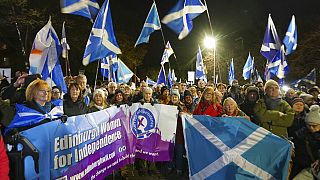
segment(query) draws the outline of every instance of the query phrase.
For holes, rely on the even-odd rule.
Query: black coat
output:
[[[90,113],[90,111],[88,107],[85,103],[85,102],[81,100],[77,100],[76,102],[73,102],[71,99],[67,98],[63,100],[63,106],[64,114],[70,117],[71,116],[75,116]]]

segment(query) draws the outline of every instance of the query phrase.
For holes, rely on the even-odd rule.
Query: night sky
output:
[[[297,54],[303,45],[301,40],[305,38],[312,32],[319,31],[320,17],[320,2],[316,0],[301,1],[297,0],[271,0],[267,1],[257,0],[207,0],[214,35],[218,39],[217,54],[222,67],[227,67],[232,57],[234,58],[236,78],[242,80],[241,73],[249,51],[254,57],[261,75],[263,74],[262,69],[266,61],[259,53],[267,23],[268,14],[271,13],[274,22],[281,41],[284,36],[290,21],[293,14],[296,16],[296,22],[298,26],[298,45]],[[35,9],[48,8],[48,15],[54,11],[56,19],[52,19],[53,24],[59,36],[61,31],[61,21],[67,20],[67,38],[71,47],[70,56],[74,76],[78,69],[86,69],[87,73],[96,68],[92,64],[85,68],[81,64],[83,53],[92,25],[87,19],[79,16],[58,13],[60,9],[58,2],[49,2],[46,4],[40,0],[34,0],[30,2],[30,7]],[[195,58],[198,46],[202,45],[202,41],[205,35],[211,33],[208,21],[207,13],[203,13],[193,21],[194,23],[193,29],[189,35],[182,40],[178,40],[177,35],[162,23],[163,32],[167,42],[169,40],[175,52],[177,59],[170,58],[172,68],[174,68],[178,77],[186,78],[188,70],[194,70],[195,66]],[[130,37],[134,43],[139,35],[153,0],[111,0],[110,3],[115,34],[116,38],[119,33],[124,33]],[[160,62],[164,47],[162,37],[160,31],[156,31],[151,36],[148,44],[139,45],[137,48],[146,49],[147,53],[144,59],[143,67],[137,67],[137,75],[143,78],[147,73],[146,67],[156,70],[160,70]],[[158,10],[160,18],[164,17],[177,0],[156,0]],[[32,44],[35,35],[45,24],[39,25],[29,28],[29,46]],[[0,30],[1,41],[6,42],[6,28],[2,27]],[[290,71],[288,78],[292,80],[301,77]],[[289,62],[296,57],[293,55],[286,58],[290,67],[295,67]],[[15,46],[17,51],[19,48],[19,41],[10,45]],[[222,79],[226,82],[227,76],[227,72],[222,75]],[[310,71],[311,67],[302,69],[305,72]],[[119,57],[125,60],[125,53]],[[21,30],[23,35],[25,29],[22,25]],[[104,0],[98,0],[101,6]],[[47,17],[35,17],[38,18],[47,19]],[[13,34],[11,38],[17,38]],[[119,42],[120,50],[122,45]]]

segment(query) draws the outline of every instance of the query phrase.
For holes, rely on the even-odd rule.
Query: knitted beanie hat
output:
[[[178,89],[172,89],[171,95],[177,95],[180,100],[180,94]]]
[[[319,113],[320,108],[319,105],[313,105],[310,107],[310,111],[311,112],[307,113],[305,121],[307,123],[311,123],[320,124],[320,111]]]
[[[271,86],[278,86],[279,88],[279,84],[274,80],[271,79],[269,80],[265,83],[264,90],[265,92],[266,90],[267,89]]]

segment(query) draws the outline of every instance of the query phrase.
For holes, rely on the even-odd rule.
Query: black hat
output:
[[[299,97],[295,97],[291,99],[290,102],[289,102],[292,107],[294,104],[298,102],[302,102],[304,105],[304,100],[301,98]]]

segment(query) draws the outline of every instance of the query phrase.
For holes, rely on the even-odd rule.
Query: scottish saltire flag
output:
[[[159,30],[161,29],[161,25],[158,14],[155,2],[152,5],[148,15],[145,22],[142,30],[135,44],[135,48],[138,44],[144,43],[148,43],[149,42],[149,38],[151,34],[152,33],[157,30]]]
[[[174,70],[173,68],[171,73],[172,75],[171,76],[173,81],[177,81],[177,76],[176,78]]]
[[[158,77],[157,84],[160,84],[164,83],[166,86],[166,78],[164,66],[161,66],[161,68],[159,72]]]
[[[279,49],[280,51],[281,43],[277,33],[276,28],[271,17],[271,14],[269,14],[268,20],[268,24],[266,29],[263,42],[261,48],[260,53],[269,61],[271,61],[274,57],[276,54]]]
[[[312,85],[316,85],[316,70],[315,68],[311,70],[311,72],[304,77],[295,81],[292,84],[291,82],[291,86],[296,87],[298,87],[299,83],[307,83]]]
[[[178,2],[168,13],[162,20],[162,23],[166,24],[168,27],[178,34],[179,34],[178,39],[182,39],[188,35],[192,29],[193,28],[193,24],[192,20],[198,16],[206,10],[206,8],[202,3],[200,0],[179,0]]]
[[[288,170],[292,147],[289,142],[273,134],[265,129],[260,127],[249,121],[239,117],[217,117],[194,115],[193,117],[186,115],[182,115],[185,141],[189,167],[189,175],[190,179],[200,180],[231,179],[269,179],[286,180],[288,175]]]
[[[168,73],[167,85],[171,90],[172,85],[173,87],[173,83],[172,80],[173,82],[172,75],[170,67]]]
[[[6,128],[5,133],[9,132],[11,129],[16,128],[20,128],[29,126],[30,127],[34,125],[39,123],[45,119],[54,119],[59,117],[63,115],[63,113],[64,115],[62,103],[60,106],[55,106],[49,113],[45,114],[43,114],[33,109],[28,107],[21,104],[16,104],[16,113],[13,119],[8,127]]]
[[[206,82],[206,75],[203,61],[202,54],[200,47],[199,45],[198,50],[196,62],[196,67],[195,78],[198,79],[205,80]]]
[[[234,71],[234,67],[233,58],[232,58],[230,66],[228,80],[229,80],[229,84],[231,85],[233,80],[235,79]]]
[[[63,58],[67,58],[67,54],[69,49],[70,51],[70,47],[68,43],[67,42],[65,28],[65,21],[63,22],[62,31],[62,37],[61,41],[62,49],[62,56]]]
[[[78,15],[88,18],[92,21],[94,21],[97,14],[98,14],[99,10],[99,4],[95,1],[97,0],[62,0],[60,1],[61,7],[61,12],[64,13]]]
[[[109,0],[105,0],[105,1],[98,14],[96,19],[94,23],[88,40],[83,58],[83,65],[87,65],[92,62],[105,57],[112,55],[121,54],[121,50],[120,50],[115,37],[114,34],[112,22],[111,13],[109,7]]]
[[[252,76],[254,69],[254,60],[251,56],[250,51],[246,62],[243,68],[243,76],[245,80],[251,79],[249,78]]]
[[[284,46],[282,45],[280,50],[279,50],[274,58],[268,64],[268,71],[270,74],[271,75],[270,78],[274,75],[278,77],[280,79],[284,78],[288,72],[289,68],[286,60]]]
[[[116,55],[111,55],[110,57],[109,55],[109,60],[108,62],[110,65],[109,64],[110,68],[110,77],[112,81],[113,82],[117,82],[117,71],[119,67],[119,64],[118,59]]]
[[[293,15],[287,31],[285,36],[283,40],[283,44],[284,44],[286,48],[286,53],[284,54],[288,55],[292,53],[292,52],[296,50],[297,46],[297,26],[295,20],[295,16]]]
[[[163,65],[167,62],[169,62],[169,58],[173,53],[174,55],[174,52],[171,46],[169,41],[168,41],[165,47],[161,61],[161,63],[159,64]]]
[[[157,86],[157,83],[149,78],[148,76],[146,79],[146,83],[149,85],[155,86],[156,84]]]
[[[109,61],[109,57],[104,57],[106,58],[102,58],[100,63],[100,67],[101,75],[109,80],[107,81],[110,81],[110,68],[109,63],[110,65]]]
[[[43,80],[47,81],[51,87],[56,85],[61,87],[62,91],[65,93],[67,92],[67,88],[65,83],[64,78],[59,60],[60,53],[62,48],[60,44],[59,39],[51,23],[51,17],[48,22],[37,34],[34,40],[33,44],[29,58],[30,67],[29,72],[31,74],[41,74]]]
[[[118,59],[118,63],[117,76],[117,81],[115,82],[120,83],[128,83],[131,78],[134,74],[120,59]]]
[[[263,82],[263,81],[257,69],[255,67],[254,70],[253,76],[251,81],[254,82]]]

